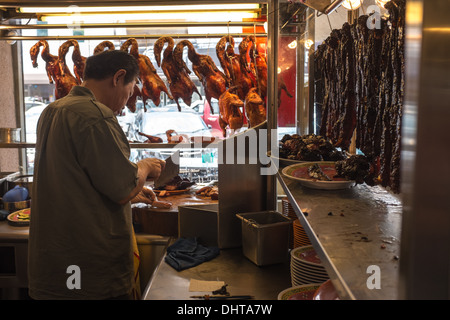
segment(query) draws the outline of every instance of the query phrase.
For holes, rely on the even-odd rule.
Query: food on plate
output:
[[[322,163],[317,163],[311,164],[305,163],[305,165],[300,165],[296,168],[290,173],[293,177],[303,179],[314,181],[321,181],[325,182],[330,181],[346,181],[346,178],[338,175],[335,167],[335,163],[331,162],[326,162]]]
[[[172,95],[169,91],[164,82],[160,77],[148,56],[139,53],[138,46],[136,39],[130,38],[121,45],[121,50],[128,52],[136,58],[138,62],[139,68],[139,78],[141,82],[142,86],[141,92],[140,96],[142,97],[144,108],[145,110],[146,101],[150,99],[157,106],[159,106],[161,101],[161,92],[165,92],[168,96],[169,99],[173,99]]]
[[[279,152],[280,158],[303,161],[336,161],[345,159],[345,154],[334,147],[331,141],[320,135],[310,134],[301,136],[297,134],[290,135],[286,133],[280,141]]]
[[[193,182],[186,178],[182,178],[178,175],[177,175],[164,185],[153,189],[156,191],[168,191],[183,190],[189,189],[188,188],[195,184],[195,182]],[[161,196],[161,192],[159,194],[159,196]],[[165,194],[167,193],[163,193],[163,195]]]
[[[219,120],[219,124],[222,130],[224,137],[226,136],[226,130],[227,126],[233,130],[237,130],[242,128],[244,120],[243,116],[241,112],[241,108],[244,109],[244,103],[235,93],[238,87],[235,86],[230,88],[221,95],[219,99],[219,107],[220,113]]]
[[[198,54],[192,44],[189,40],[181,40],[176,46],[174,50],[174,55],[175,61],[178,65],[178,69],[184,67],[187,71],[187,67],[182,58],[184,46],[188,47],[188,58],[192,63],[192,69],[204,87],[206,99],[210,106],[212,115],[214,112],[211,101],[211,98],[219,99],[220,95],[226,91],[227,83],[227,79],[224,73],[218,69],[211,57],[207,55]]]
[[[325,174],[319,164],[316,163],[308,167],[308,175],[312,178],[317,180],[326,181],[332,181],[332,180],[329,176]]]
[[[212,186],[207,186],[203,187],[196,191],[196,194],[199,195],[209,197],[211,197],[212,200],[218,200],[219,190],[218,191],[218,186],[214,185]]]
[[[364,183],[370,172],[371,166],[366,156],[362,155],[353,155],[348,158],[344,160],[338,161],[335,163],[336,173],[337,176],[345,178],[348,180],[353,180],[359,184]]]
[[[166,135],[168,143],[174,143],[189,142],[190,139],[189,139],[188,135],[184,134],[179,134],[174,130],[167,130],[166,133]]]
[[[55,99],[61,98],[65,96],[69,93],[73,86],[78,85],[77,79],[74,77],[65,63],[65,54],[63,51],[61,55],[56,56],[51,54],[50,51],[48,42],[44,40],[39,40],[36,44],[32,46],[30,50],[30,54],[32,62],[34,68],[38,68],[37,57],[39,54],[41,45],[43,48],[41,55],[42,59],[46,62],[46,70],[48,79],[51,84],[55,83]]]
[[[178,110],[181,111],[181,107],[179,104],[179,98],[181,98],[186,105],[190,106],[192,101],[192,96],[195,91],[202,100],[202,97],[196,86],[189,76],[190,71],[185,66],[181,67],[176,63],[173,52],[174,46],[174,39],[165,35],[157,40],[154,45],[154,54],[158,65],[163,71],[166,76],[169,86],[170,91],[178,107]],[[167,41],[168,45],[164,51],[162,61],[161,60],[161,55],[164,45]]]
[[[162,138],[156,136],[148,135],[144,133],[140,132],[138,132],[138,134],[147,138],[148,139],[144,142],[147,143],[159,143],[163,142]]]

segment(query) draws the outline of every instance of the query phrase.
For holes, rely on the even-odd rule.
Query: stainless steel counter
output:
[[[259,267],[254,264],[243,255],[241,247],[231,249],[222,249],[219,256],[209,261],[192,268],[178,272],[166,263],[163,259],[154,274],[143,294],[143,299],[148,300],[189,300],[192,295],[200,295],[211,294],[211,292],[189,292],[190,279],[212,281],[224,281],[227,285],[227,291],[232,295],[251,295],[258,300],[276,300],[279,292],[287,288],[291,287],[289,262],[267,266]]]
[[[278,173],[279,181],[317,253],[325,267],[341,299],[397,299],[398,295],[401,221],[402,213],[402,203],[397,197],[380,187],[370,187],[366,185],[358,185],[352,188],[343,190],[317,190],[303,187],[297,182],[291,180]],[[380,288],[370,288],[375,284],[380,284]]]

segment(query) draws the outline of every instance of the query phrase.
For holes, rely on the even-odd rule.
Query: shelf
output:
[[[352,188],[343,190],[317,190],[303,187],[297,182],[289,179],[277,172],[278,179],[319,257],[326,269],[341,299],[372,300],[386,300],[397,299],[399,278],[398,274],[400,250],[400,240],[402,205],[399,199],[381,187],[370,187],[366,185],[358,185]],[[367,281],[373,272],[368,273],[368,266],[378,266],[380,271],[380,289],[368,289]]]
[[[205,143],[130,143],[130,148],[135,149],[152,149],[173,148],[218,148],[218,142],[207,142],[209,143],[203,142]],[[0,143],[0,149],[5,148],[12,148],[10,149],[19,148],[35,148],[35,143],[24,143]]]

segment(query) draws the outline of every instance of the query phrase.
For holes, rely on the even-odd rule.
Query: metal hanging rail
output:
[[[232,27],[244,27],[261,26],[265,23],[260,21],[250,22],[244,22],[230,21],[228,22],[140,22],[132,23],[134,22],[120,23],[91,23],[69,24],[28,24],[20,25],[4,24],[0,25],[0,30],[11,30],[34,29],[74,29],[103,28],[157,28],[180,27],[223,27],[227,26]]]
[[[0,40],[67,40],[71,39],[80,40],[95,40],[114,39],[118,39],[118,40],[131,38],[140,39],[157,39],[164,36],[171,37],[175,39],[202,38],[220,38],[225,35],[230,36],[236,38],[248,36],[267,37],[266,33],[257,34],[251,33],[232,33],[228,34],[220,33],[215,34],[157,34],[141,35],[143,34],[135,35],[131,34],[123,35],[79,35],[57,36],[0,36]]]

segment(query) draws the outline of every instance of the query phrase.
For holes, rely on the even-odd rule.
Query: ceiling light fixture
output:
[[[345,0],[342,4],[343,7],[349,10],[354,10],[359,8],[362,4],[362,0]]]
[[[384,8],[385,8],[385,4],[391,0],[376,0],[376,3],[379,7]]]

